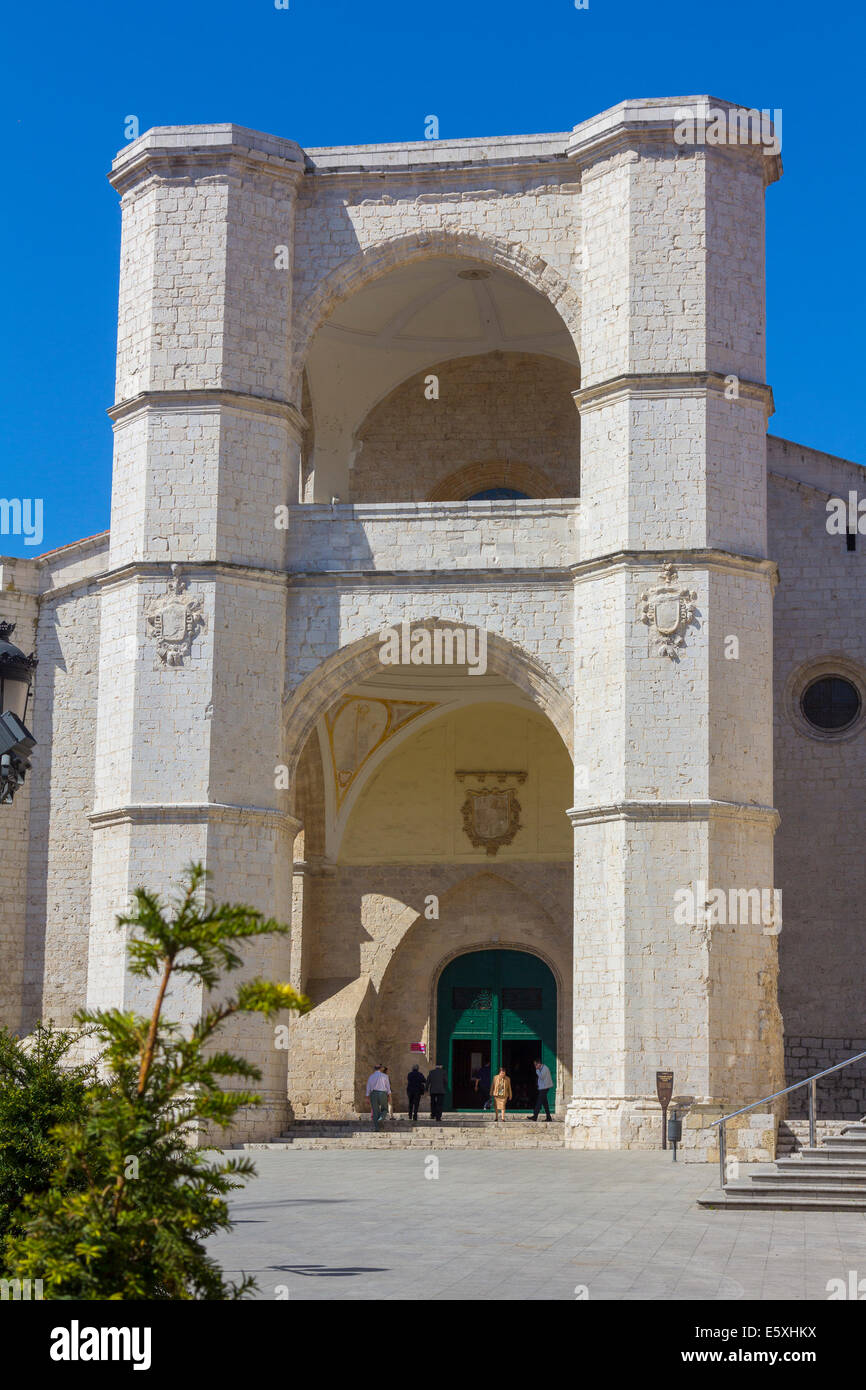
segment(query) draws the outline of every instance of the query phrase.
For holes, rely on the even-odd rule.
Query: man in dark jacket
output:
[[[448,1085],[446,1072],[438,1061],[427,1077],[427,1088],[430,1094],[431,1114],[431,1120],[435,1122],[441,1121],[445,1093]]]
[[[416,1063],[407,1076],[407,1088],[409,1115],[410,1121],[417,1121],[419,1102],[424,1092],[427,1080]]]

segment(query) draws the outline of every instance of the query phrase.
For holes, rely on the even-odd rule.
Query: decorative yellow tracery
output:
[[[340,700],[325,716],[336,804],[339,810],[358,774],[377,750],[397,732],[426,712],[437,707],[438,702],[411,701],[354,695],[349,695]]]

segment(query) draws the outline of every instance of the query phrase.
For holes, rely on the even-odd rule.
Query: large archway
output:
[[[304,406],[308,427],[303,460],[302,499],[321,502],[423,501],[440,491],[447,478],[468,466],[496,457],[549,480],[545,491],[530,490],[532,496],[577,497],[579,490],[579,420],[572,397],[580,382],[572,305],[565,290],[538,265],[446,239],[427,246],[401,245],[372,268],[365,259],[339,280],[339,292],[320,291],[302,325]],[[539,431],[539,414],[548,424]]]
[[[533,1074],[527,1070],[539,1045],[564,1097],[572,1075],[570,1035],[573,871],[572,831],[566,812],[573,795],[573,768],[566,745],[551,720],[519,686],[494,670],[473,677],[458,669],[372,666],[365,658],[348,681],[321,680],[293,786],[292,809],[303,828],[297,840],[293,898],[292,981],[313,999],[315,1007],[297,1026],[289,1067],[290,1096],[297,1113],[328,1114],[364,1107],[363,1086],[372,1064],[383,1059],[393,1070],[397,1109],[405,1108],[402,1087],[416,1047],[425,1046],[430,1063],[437,1036],[437,983],[453,957],[474,951],[516,953],[525,975],[528,961],[540,960],[545,974],[543,1033],[509,1025],[489,1040],[497,1062],[505,1042],[520,1085],[523,1110]],[[504,981],[510,989],[539,987],[518,970]],[[323,1040],[327,1040],[330,1088],[321,1087]]]
[[[445,1106],[457,1112],[482,1110],[488,1102],[491,1078],[502,1065],[511,1080],[512,1096],[508,1111],[525,1112],[534,1108],[536,1090],[534,1060],[541,1060],[551,1071],[555,1095],[557,1056],[557,987],[551,968],[538,956],[525,950],[490,949],[459,954],[443,970],[437,985],[437,1058],[446,1068],[449,1084]]]

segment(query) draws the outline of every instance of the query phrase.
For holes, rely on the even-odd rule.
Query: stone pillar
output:
[[[128,974],[124,941],[113,922],[138,884],[165,893],[194,859],[213,869],[212,890],[218,899],[243,901],[285,922],[290,919],[292,842],[297,828],[275,774],[281,755],[281,709],[285,680],[286,532],[275,524],[276,508],[297,500],[301,416],[286,394],[291,333],[291,268],[296,190],[303,171],[303,154],[294,143],[231,126],[151,130],[119,154],[110,179],[122,196],[123,221],[113,484],[110,564],[102,585],[88,1004],[148,1010],[153,988]],[[273,1027],[257,1017],[240,1021],[225,1045],[239,1047],[263,1070],[263,1105],[237,1137],[271,1134],[285,1115],[285,1051],[275,1049]],[[247,951],[248,970],[288,979],[290,940],[274,938]],[[177,987],[168,1001],[174,1017],[192,1023],[205,1003],[195,989]]]
[[[660,1110],[654,1098],[656,1069],[673,1068],[676,1096],[734,1106],[762,1096],[782,1083],[781,1023],[776,998],[776,926],[757,921],[707,921],[703,909],[711,889],[734,895],[735,915],[748,915],[740,892],[772,890],[772,597],[775,569],[766,557],[766,421],[772,400],[764,376],[764,185],[778,175],[777,161],[755,146],[680,144],[674,134],[683,112],[668,102],[619,106],[583,127],[569,154],[581,170],[584,247],[580,392],[582,553],[576,572],[575,843],[575,1092],[567,1117],[567,1143],[581,1147],[656,1146],[660,1139]],[[690,915],[688,892],[700,898]]]

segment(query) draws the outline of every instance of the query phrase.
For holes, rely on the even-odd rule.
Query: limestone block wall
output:
[[[289,591],[287,648],[292,660],[286,671],[286,690],[289,694],[341,647],[377,634],[392,625],[438,616],[445,622],[472,624],[502,637],[541,664],[563,692],[572,688],[573,653],[571,579],[539,575],[529,583],[519,581],[513,573],[500,576],[474,573],[471,582],[413,574],[408,584],[386,575],[375,581],[353,581],[337,575],[332,582],[311,576],[302,580],[294,577]]]
[[[574,497],[579,494],[579,419],[570,394],[579,384],[579,370],[557,360],[524,353],[494,353],[442,363],[409,378],[371,411],[357,435],[362,446],[350,471],[350,501],[423,501],[432,495],[438,484],[460,469],[481,460],[516,460],[541,470],[549,482],[549,496]],[[424,383],[431,372],[438,376],[438,399],[427,399]]]
[[[304,504],[292,509],[289,518],[289,561],[291,570],[302,572],[367,570],[416,571],[566,567],[576,560],[579,546],[580,510],[576,502],[540,500],[515,500],[491,502],[370,502],[347,505]]]
[[[115,462],[112,501],[112,564],[116,567],[131,561],[164,562],[174,560],[207,561],[219,556],[234,564],[260,565],[273,559],[275,539],[285,540],[275,529],[275,507],[294,501],[297,493],[286,485],[286,459],[296,451],[295,434],[287,418],[263,404],[253,409],[196,399],[192,405],[185,394],[163,403],[158,413],[148,406],[123,406],[115,415]],[[250,488],[251,471],[258,484]]]
[[[813,677],[834,672],[853,680],[866,697],[866,537],[857,536],[855,551],[848,550],[845,536],[827,534],[827,502],[830,497],[866,496],[866,472],[856,464],[772,437],[768,440],[770,546],[781,570],[774,615],[774,747],[776,799],[781,818],[776,847],[777,880],[783,891],[783,929],[779,937],[781,1006],[785,1024],[789,1080],[856,1053],[864,1036],[864,1000],[866,996],[866,954],[863,949],[864,841],[866,822],[863,787],[866,776],[866,729],[862,723],[840,738],[826,739],[809,731],[798,712],[800,693]],[[863,1069],[853,1069],[835,1080],[825,1095],[846,1115],[866,1109]]]
[[[27,862],[31,819],[32,772],[12,803],[0,807],[3,851],[0,861],[0,1021],[14,1030],[20,1026],[25,973],[26,931]],[[35,560],[4,558],[0,562],[0,618],[16,625],[10,640],[27,654],[36,649],[38,575]],[[41,736],[42,720],[34,718],[34,699],[32,694],[26,724],[37,739]]]
[[[24,1001],[24,1023],[29,1027],[38,1017],[53,1018],[58,1025],[71,1025],[75,1012],[86,1003],[92,829],[90,819],[94,804],[94,755],[98,684],[99,614],[98,579],[107,562],[108,536],[104,535],[77,543],[39,561],[41,594],[38,637],[40,662],[36,701],[39,746],[34,761],[27,903],[27,973]]]
[[[866,1051],[866,1036],[836,1036],[814,1037],[785,1033],[785,1060],[786,1084],[792,1084],[836,1065],[841,1061]],[[817,1089],[818,1118],[844,1119],[854,1123],[866,1114],[866,1059],[819,1081]],[[808,1088],[804,1087],[788,1096],[787,1109],[789,1119],[808,1116]]]
[[[488,257],[496,245],[504,257],[540,258],[549,268],[561,294],[577,280],[580,252],[579,185],[571,170],[561,168],[566,134],[484,140],[419,141],[405,146],[363,146],[350,149],[310,148],[306,153],[314,177],[305,180],[299,194],[295,239],[296,252],[294,294],[298,328],[295,353],[296,370],[300,370],[311,334],[337,301],[351,290],[355,277],[365,273],[364,261],[374,252],[377,272],[387,268],[389,252],[401,244],[416,241],[422,254],[435,243]],[[385,190],[381,183],[382,172],[388,177]]]

